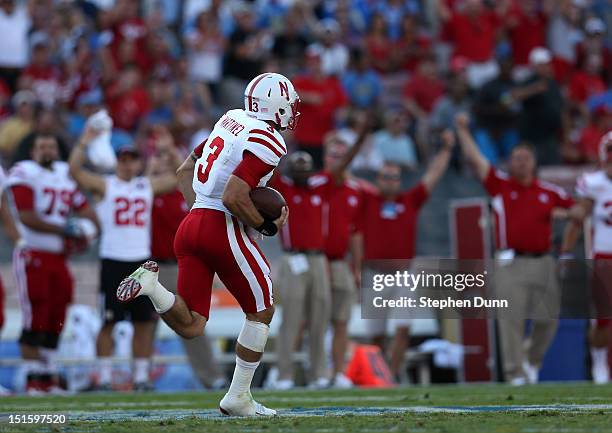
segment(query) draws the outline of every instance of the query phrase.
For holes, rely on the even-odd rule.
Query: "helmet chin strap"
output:
[[[285,129],[272,120],[265,120],[266,124],[267,123],[274,128],[279,131]]]

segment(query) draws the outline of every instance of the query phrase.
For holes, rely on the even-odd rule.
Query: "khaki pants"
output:
[[[296,341],[303,324],[307,323],[310,365],[309,379],[314,380],[327,376],[326,368],[325,335],[330,322],[331,293],[327,261],[323,254],[285,254],[281,261],[278,283],[280,302],[283,308],[282,321],[279,332],[277,352],[278,358],[279,378],[284,379],[293,379],[293,366],[292,355],[295,350]],[[302,262],[302,266],[296,266],[298,261]]]
[[[556,263],[552,256],[533,257],[518,257],[511,261],[496,262],[495,276],[495,294],[500,299],[507,299],[509,303],[508,310],[500,314],[499,329],[502,347],[503,370],[507,381],[524,376],[523,363],[526,359],[531,364],[539,368],[557,330],[561,295],[556,273]],[[532,327],[530,335],[525,339],[526,319],[532,319]]]
[[[215,359],[211,343],[206,334],[192,339],[185,339],[181,338],[182,343],[190,364],[195,375],[204,386],[211,387],[216,379],[224,377]],[[171,292],[176,293],[176,289],[178,272],[178,267],[176,263],[159,263],[160,269],[159,280],[162,285]]]
[[[332,301],[331,316],[332,322],[348,322],[350,318],[352,307],[355,301],[356,295],[356,289],[354,276],[347,262],[343,260],[335,260],[329,262],[329,266],[331,285],[331,297]]]

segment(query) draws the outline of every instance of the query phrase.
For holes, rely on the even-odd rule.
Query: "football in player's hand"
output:
[[[283,207],[286,206],[286,202],[282,195],[279,192],[272,188],[266,187],[257,187],[250,191],[250,197],[257,209],[264,218],[270,220],[274,220],[280,217]]]

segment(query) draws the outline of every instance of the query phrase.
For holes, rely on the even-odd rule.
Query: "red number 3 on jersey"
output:
[[[212,166],[219,156],[224,147],[224,140],[220,137],[216,137],[210,142],[209,147],[213,150],[206,159],[206,164],[200,164],[198,171],[198,180],[202,183],[206,183],[209,177]]]

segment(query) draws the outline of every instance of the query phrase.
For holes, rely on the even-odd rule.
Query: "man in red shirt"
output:
[[[403,90],[403,94],[405,98],[404,106],[412,116],[418,119],[426,119],[433,109],[434,105],[445,93],[445,86],[443,81],[438,77],[438,73],[435,62],[432,56],[425,56],[419,64],[417,71],[406,84]]]
[[[324,252],[329,264],[331,287],[331,320],[333,328],[332,359],[334,368],[331,385],[338,388],[348,388],[352,386],[351,380],[344,374],[348,340],[347,326],[356,295],[355,276],[346,260],[347,253],[351,250],[354,272],[358,268],[361,258],[361,236],[357,229],[361,194],[358,182],[348,176],[347,168],[360,150],[367,136],[367,129],[359,135],[352,148],[337,135],[332,133],[326,137],[324,153],[324,169],[310,179],[310,184],[320,188],[323,198],[323,218]]]
[[[31,62],[23,71],[19,79],[20,88],[29,89],[33,91],[40,102],[47,107],[51,107],[57,102],[61,95],[61,73],[58,67],[53,64],[50,59],[50,54],[49,41],[46,35],[37,32],[33,37]]]
[[[550,253],[552,246],[552,218],[566,218],[573,201],[561,188],[538,179],[536,175],[536,160],[533,148],[525,143],[517,145],[510,155],[509,174],[496,170],[480,152],[469,130],[469,118],[464,113],[457,117],[457,132],[465,158],[472,163],[487,192],[492,198],[492,206],[495,213],[496,241],[497,247],[495,277],[496,296],[509,302],[509,314],[503,316],[499,323],[505,379],[513,385],[537,382],[539,369],[545,354],[556,333],[561,294],[556,276],[556,264]],[[528,346],[525,350],[525,321],[528,317],[534,320]]]
[[[592,96],[606,91],[606,86],[602,77],[602,73],[603,61],[600,53],[588,53],[582,60],[581,68],[572,73],[569,83],[569,97],[570,101],[577,105],[584,112],[586,112],[586,101]]]
[[[590,116],[590,122],[582,130],[578,139],[577,148],[580,162],[593,163],[598,163],[600,158],[599,151],[599,144],[606,133],[612,129],[612,110],[605,105],[602,105],[593,110]]]
[[[372,188],[363,188],[359,224],[363,239],[364,267],[371,260],[408,260],[413,258],[415,254],[416,233],[418,213],[448,166],[454,144],[454,135],[448,130],[442,133],[442,148],[434,158],[424,175],[417,185],[406,191],[401,191],[401,167],[394,163],[386,163],[379,172],[377,178],[377,186]],[[390,351],[390,366],[392,373],[398,376],[404,361],[405,352],[408,346],[410,319],[395,317],[394,312],[398,309],[391,309],[388,319],[392,320],[395,327],[395,335]],[[369,331],[377,345],[384,349],[387,319],[369,319],[368,323]]]
[[[110,85],[106,93],[106,97],[110,111],[115,127],[129,131],[134,131],[137,127],[139,122],[150,109],[150,103],[149,96],[145,88],[141,84],[141,76],[135,65],[128,65],[119,75],[118,79],[114,83]]]
[[[326,373],[326,354],[324,348],[324,338],[330,322],[331,302],[331,294],[328,267],[324,253],[325,241],[323,230],[323,198],[321,185],[314,184],[309,181],[314,169],[313,159],[307,152],[297,151],[288,157],[288,176],[273,177],[271,186],[279,191],[286,200],[290,212],[287,222],[280,230],[281,242],[284,254],[281,260],[278,281],[278,288],[283,308],[282,321],[280,328],[277,347],[279,376],[274,386],[279,389],[293,388],[293,360],[292,356],[299,333],[304,323],[307,322],[310,363],[309,383],[314,387],[326,387],[329,383]]]
[[[515,66],[521,68],[529,66],[529,55],[533,49],[537,47],[546,46],[546,32],[549,12],[547,7],[551,5],[550,1],[543,2],[542,8],[538,8],[538,2],[535,0],[518,0],[510,9],[505,18],[505,22],[512,49],[512,55]]]
[[[348,99],[341,84],[335,76],[326,76],[321,67],[321,55],[314,48],[307,51],[307,72],[296,77],[293,81],[294,85],[300,96],[300,127],[294,131],[294,136],[300,150],[307,152],[313,157],[314,168],[320,168],[322,164],[323,147],[323,139],[326,134],[333,129],[338,110],[347,105]]]
[[[445,23],[443,31],[444,37],[454,45],[454,56],[462,56],[470,61],[468,72],[469,81],[472,87],[479,87],[487,81],[497,75],[497,64],[492,60],[500,24],[500,17],[505,14],[509,5],[508,0],[501,0],[496,3],[495,10],[491,10],[483,4],[483,0],[465,0],[462,10],[456,10],[450,15],[441,14],[441,18]]]

